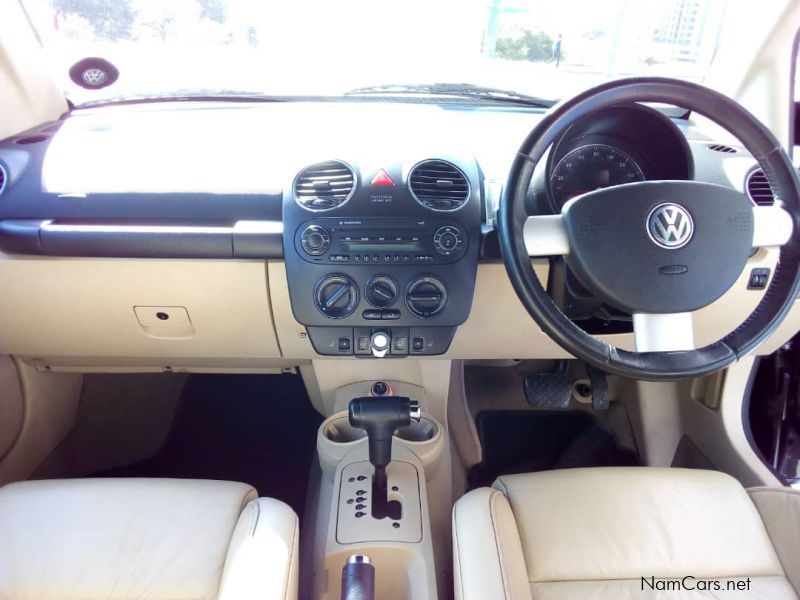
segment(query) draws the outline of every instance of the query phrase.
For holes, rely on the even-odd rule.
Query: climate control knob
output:
[[[443,282],[435,276],[429,275],[425,275],[413,279],[406,289],[406,304],[410,311],[416,315],[423,318],[428,318],[437,314],[445,307],[447,300],[447,295],[446,288]]]
[[[365,296],[369,303],[377,308],[386,308],[395,303],[398,297],[398,288],[394,279],[387,275],[376,275],[366,283]]]
[[[318,256],[324,254],[330,246],[330,236],[327,230],[323,227],[315,225],[311,225],[304,230],[301,239],[301,244],[304,251],[308,254],[314,256]]]
[[[359,290],[357,285],[348,275],[338,274],[332,274],[325,277],[317,283],[314,292],[314,301],[317,308],[324,316],[331,318],[344,318],[353,313],[359,302]]]
[[[457,228],[453,226],[443,226],[436,230],[433,240],[434,247],[437,252],[442,255],[447,256],[451,255],[459,251],[463,245],[463,237],[461,231]]]

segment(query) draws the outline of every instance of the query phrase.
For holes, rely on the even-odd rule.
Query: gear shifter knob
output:
[[[369,461],[377,468],[385,468],[391,460],[392,436],[399,427],[410,425],[412,421],[419,421],[421,417],[421,409],[418,401],[398,396],[386,396],[384,397],[362,397],[351,400],[349,407],[349,421],[351,426],[363,429],[367,432],[369,445]]]

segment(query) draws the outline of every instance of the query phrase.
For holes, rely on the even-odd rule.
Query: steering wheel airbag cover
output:
[[[563,215],[570,246],[567,264],[587,289],[606,303],[628,313],[668,313],[693,311],[706,306],[724,294],[741,274],[750,253],[753,239],[753,219],[752,206],[748,198],[736,190],[713,184],[682,181],[653,181],[606,188],[575,198],[564,207]],[[684,242],[670,236],[673,247],[660,243],[650,229],[651,222],[663,232],[664,209],[675,211],[676,206],[683,211],[678,217]]]

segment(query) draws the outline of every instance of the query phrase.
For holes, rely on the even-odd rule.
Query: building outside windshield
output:
[[[336,96],[364,87],[426,83],[463,83],[507,89],[553,101],[605,80],[634,75],[670,76],[703,83],[723,35],[731,8],[745,4],[734,0],[606,0],[600,3],[575,0],[407,0],[403,2],[294,0],[283,2],[255,2],[248,0],[20,0],[47,53],[52,71],[75,104],[114,98],[229,92],[300,96]],[[67,75],[71,65],[84,57],[105,57],[120,70],[119,80],[109,87],[86,90],[74,84]]]

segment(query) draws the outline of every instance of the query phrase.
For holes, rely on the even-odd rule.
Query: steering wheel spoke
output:
[[[676,313],[657,314],[647,313],[633,313],[634,344],[636,352],[656,352],[685,351],[695,349],[693,333],[692,313],[688,312]]]
[[[559,215],[540,215],[528,217],[524,224],[523,235],[525,245],[530,257],[563,256],[569,254],[569,242],[563,217]]]
[[[785,245],[791,238],[793,231],[793,220],[791,214],[780,206],[753,206],[753,247],[776,247]]]

